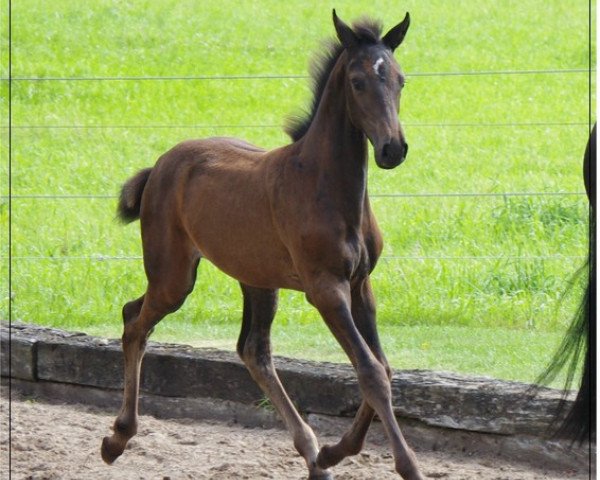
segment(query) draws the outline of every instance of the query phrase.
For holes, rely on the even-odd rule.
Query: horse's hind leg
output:
[[[162,232],[157,238],[169,238],[171,243],[165,246],[145,238],[144,247],[144,258],[148,284],[147,293],[138,299],[128,303],[123,307],[124,330],[122,341],[124,356],[124,394],[122,407],[113,427],[114,432],[112,436],[104,438],[101,451],[103,460],[110,464],[123,453],[129,439],[137,433],[138,417],[138,399],[141,365],[147,339],[155,326],[165,315],[178,309],[192,290],[199,258],[199,254],[187,238],[180,234],[179,238],[175,235],[167,235]]]
[[[309,425],[303,421],[284,389],[275,370],[271,355],[270,330],[277,306],[277,291],[254,288],[242,284],[242,289],[244,296],[244,311],[242,328],[237,348],[238,352],[245,363],[251,375],[267,396],[282,417],[293,438],[294,445],[300,454],[305,460],[309,470],[309,480],[329,480],[333,478],[330,472],[317,466],[318,445],[316,437]]]

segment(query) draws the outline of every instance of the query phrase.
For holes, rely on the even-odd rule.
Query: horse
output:
[[[124,397],[112,434],[102,439],[101,456],[110,465],[118,458],[137,431],[140,370],[147,339],[160,320],[180,307],[193,288],[199,262],[203,257],[240,282],[243,298],[243,313],[237,351],[253,377],[282,418],[293,439],[294,446],[306,463],[309,480],[332,480],[331,468],[346,457],[360,452],[375,413],[381,420],[393,452],[395,470],[406,480],[423,479],[415,454],[405,440],[392,409],[391,371],[379,340],[376,324],[376,307],[370,277],[383,248],[382,236],[370,206],[367,188],[368,142],[373,146],[376,166],[390,170],[404,162],[409,148],[398,115],[405,75],[392,54],[403,41],[410,23],[410,14],[381,37],[381,23],[366,18],[349,26],[332,11],[336,37],[312,67],[314,99],[307,116],[290,121],[286,129],[292,143],[269,151],[235,138],[213,138],[185,141],[163,154],[152,168],[143,169],[122,186],[117,212],[124,222],[140,220],[147,288],[143,295],[123,306]],[[308,302],[315,307],[355,368],[362,400],[352,425],[336,444],[319,447],[316,435],[294,407],[275,371],[271,353],[270,332],[281,288],[303,291]]]
[[[587,285],[582,301],[568,328],[565,336],[545,370],[537,378],[534,393],[539,386],[551,382],[562,370],[566,368],[566,378],[563,388],[564,398],[559,404],[549,430],[553,435],[581,444],[586,441],[591,443],[596,441],[596,392],[597,380],[596,297],[597,293],[596,270],[596,124],[593,125],[583,157],[583,180],[589,204],[588,251],[587,261],[583,269],[587,274]],[[566,411],[566,396],[572,385],[577,368],[583,357],[580,385],[576,397],[570,408]]]

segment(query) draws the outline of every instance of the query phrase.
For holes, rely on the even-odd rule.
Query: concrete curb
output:
[[[418,430],[430,429],[437,439],[465,437],[472,446],[486,444],[496,451],[510,451],[513,457],[521,450],[525,459],[535,452],[561,465],[581,464],[587,457],[587,448],[567,451],[559,442],[550,442],[546,437],[549,423],[561,398],[560,391],[543,388],[535,398],[528,397],[528,384],[429,371],[397,371],[392,382],[395,413],[402,424]],[[184,418],[214,418],[254,426],[282,425],[273,413],[257,406],[264,397],[235,353],[210,349],[149,342],[145,356],[141,386],[143,412],[159,417]],[[1,375],[12,378],[13,386],[27,394],[117,408],[120,403],[123,375],[120,342],[64,331],[14,323],[10,329],[11,351],[11,372],[8,357],[9,327],[3,322],[0,326],[1,358]],[[277,358],[276,365],[283,383],[302,414],[322,424],[324,420],[352,417],[361,402],[354,369],[346,365]]]

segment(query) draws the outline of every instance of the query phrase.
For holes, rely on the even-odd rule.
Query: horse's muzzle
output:
[[[392,140],[391,142],[384,144],[380,150],[375,152],[375,159],[376,163],[380,168],[387,169],[392,169],[398,166],[405,160],[408,150],[408,144],[402,140]]]

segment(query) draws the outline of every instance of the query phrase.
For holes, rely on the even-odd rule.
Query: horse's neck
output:
[[[332,201],[339,203],[351,222],[360,224],[367,193],[367,143],[365,135],[352,124],[348,116],[344,91],[343,70],[337,66],[332,73],[318,109],[309,129],[303,139],[303,147],[307,160],[313,162],[318,173],[316,186],[320,194],[330,195]]]

